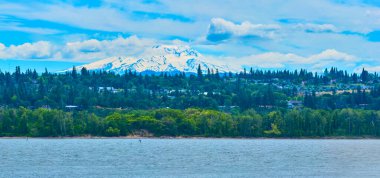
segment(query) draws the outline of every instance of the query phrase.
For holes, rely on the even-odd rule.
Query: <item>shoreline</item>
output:
[[[245,140],[380,140],[380,137],[373,137],[361,136],[363,137],[355,136],[342,136],[322,137],[213,137],[191,136],[177,136],[173,137],[169,136],[130,136],[109,137],[101,136],[77,136],[69,137],[71,136],[57,137],[34,137],[16,136],[14,137],[8,136],[4,137],[0,137],[0,139],[205,139],[203,140],[212,139],[222,139]]]

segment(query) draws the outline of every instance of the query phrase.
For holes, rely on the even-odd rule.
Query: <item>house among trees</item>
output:
[[[295,100],[291,100],[289,101],[288,102],[288,107],[289,109],[302,108],[303,107],[303,103],[304,102]]]
[[[79,106],[73,105],[67,105],[66,104],[65,109],[69,111],[74,111],[79,109]]]
[[[98,87],[98,93],[101,93],[107,91],[113,93],[119,93],[125,91],[122,89],[120,89],[112,87]],[[90,90],[93,90],[93,87],[89,87]]]
[[[48,105],[44,105],[40,107],[46,109],[50,110],[52,108]]]

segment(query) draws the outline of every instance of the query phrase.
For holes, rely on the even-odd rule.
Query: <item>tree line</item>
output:
[[[126,136],[130,135],[147,136],[192,136],[215,137],[317,137],[352,136],[378,137],[380,134],[380,111],[371,110],[349,109],[325,110],[304,109],[286,110],[278,110],[265,113],[259,113],[252,109],[230,113],[213,110],[190,108],[184,110],[170,109],[140,110],[116,111],[110,112],[103,117],[87,111],[69,112],[65,112],[61,110],[40,108],[33,110],[22,108],[4,109],[0,109],[0,136],[29,136],[38,137],[79,136]]]
[[[304,137],[345,136],[379,136],[380,89],[378,73],[370,73],[363,69],[360,74],[351,73],[333,68],[326,70],[321,74],[311,73],[304,69],[292,71],[286,70],[270,71],[249,69],[238,73],[221,73],[211,70],[204,74],[199,66],[196,74],[180,73],[160,73],[151,75],[127,71],[123,74],[101,71],[89,71],[85,68],[78,70],[74,66],[72,71],[61,73],[51,73],[46,70],[40,74],[33,70],[22,72],[19,66],[14,72],[0,72],[0,136],[81,136],[85,135],[102,136],[151,135],[162,136],[263,137]],[[302,107],[290,108],[289,101],[297,101],[302,103]],[[341,88],[349,87],[351,91],[338,92]],[[326,87],[330,93],[320,94]]]
[[[74,105],[86,110],[95,107],[114,108],[147,109],[169,108],[182,109],[193,107],[217,110],[221,107],[238,107],[242,110],[264,108],[288,108],[287,101],[294,100],[302,101],[305,107],[330,110],[348,108],[380,109],[380,96],[379,77],[377,73],[370,73],[364,70],[359,74],[354,73],[350,74],[344,71],[333,68],[327,70],[322,74],[314,74],[303,69],[299,71],[280,70],[276,71],[254,70],[245,70],[239,73],[221,73],[208,70],[204,75],[199,67],[197,74],[174,73],[176,74],[163,73],[152,75],[145,75],[131,71],[127,71],[123,74],[116,74],[111,72],[97,71],[89,71],[84,67],[78,72],[74,66],[72,71],[61,73],[51,73],[46,71],[39,75],[35,70],[21,71],[20,66],[13,72],[0,72],[0,106],[15,108],[22,107],[33,109],[41,107],[64,110],[66,105]],[[354,87],[351,92],[337,93],[341,86]],[[321,91],[328,86],[332,93],[316,96],[316,92]]]

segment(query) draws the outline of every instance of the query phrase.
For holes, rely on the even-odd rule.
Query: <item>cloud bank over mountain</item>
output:
[[[379,54],[380,42],[380,5],[374,1],[354,0],[346,0],[342,1],[330,0],[311,1],[293,0],[288,1],[276,0],[242,1],[222,0],[217,2],[209,0],[181,1],[159,0],[148,1],[144,0],[128,1],[103,0],[85,1],[72,1],[60,0],[36,1],[25,3],[21,1],[0,0],[0,55],[0,59],[57,60],[91,62],[113,56],[136,56],[145,53],[147,49],[156,44],[173,45],[189,45],[211,60],[232,65],[240,65],[273,68],[304,67],[312,70],[316,70],[333,65],[351,70],[364,66],[371,66],[375,71],[380,64]]]
[[[275,38],[276,33],[281,27],[275,24],[253,24],[247,21],[243,22],[240,24],[236,24],[230,21],[220,18],[212,18],[209,27],[207,37],[208,41],[215,41],[215,42],[227,40],[232,38],[243,39],[271,39]]]
[[[16,46],[5,47],[2,43],[0,46],[0,58],[9,59],[17,58],[18,59],[46,59],[62,61],[77,61],[86,62],[113,57],[123,56],[137,59],[155,55],[159,56],[156,51],[152,51],[152,47],[157,45],[159,42],[151,39],[143,39],[136,36],[132,36],[127,38],[117,38],[113,40],[97,40],[93,39],[83,41],[66,43],[61,46],[44,41],[40,41],[35,43],[28,43]],[[303,56],[291,53],[266,52],[258,54],[237,57],[235,56],[217,56],[202,54],[202,61],[221,66],[230,66],[231,69],[255,68],[276,69],[287,69],[305,68],[314,71],[321,71],[327,66],[338,66],[353,70],[357,66],[362,65],[360,58],[334,49],[328,49],[315,54],[307,56]],[[186,43],[175,40],[171,41],[165,41],[170,45],[174,47],[179,47],[186,46]],[[185,48],[192,48],[188,46]],[[232,71],[237,72],[237,70]]]

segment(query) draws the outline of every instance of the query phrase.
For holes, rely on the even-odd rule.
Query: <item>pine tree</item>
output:
[[[73,78],[76,79],[77,77],[77,73],[76,68],[77,67],[73,66],[72,70],[72,74],[71,72]]]
[[[21,73],[20,66],[16,66],[16,69],[14,74],[15,76],[16,81],[18,82],[20,79]]]
[[[203,76],[201,68],[201,67],[200,63],[198,66],[197,73],[199,79],[202,79]]]
[[[361,78],[362,82],[364,83],[368,81],[368,74],[369,76],[368,72],[368,70],[367,72],[364,68],[362,69]]]
[[[84,66],[81,70],[81,75],[83,76],[87,76],[88,74],[88,72],[86,68]]]

